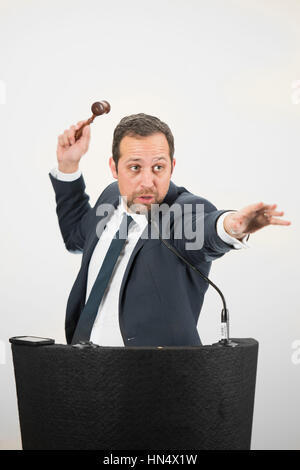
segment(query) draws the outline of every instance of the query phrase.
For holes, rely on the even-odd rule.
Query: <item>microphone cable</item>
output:
[[[217,344],[222,346],[233,347],[237,346],[238,344],[234,342],[230,339],[229,332],[229,312],[227,308],[225,298],[223,294],[219,288],[206,276],[197,268],[192,264],[184,257],[172,246],[161,237],[160,231],[156,221],[155,222],[151,216],[151,222],[155,225],[158,232],[159,239],[163,242],[163,244],[192,269],[195,271],[207,282],[217,291],[221,298],[223,304],[223,308],[221,314],[221,340]]]

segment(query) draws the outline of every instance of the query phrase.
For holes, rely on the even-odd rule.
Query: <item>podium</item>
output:
[[[238,344],[235,348],[218,345],[179,347],[164,346],[160,347],[79,347],[57,344],[33,347],[34,346],[12,344],[12,349],[22,442],[23,449],[45,450],[64,449],[125,450],[229,450],[250,449],[258,352],[258,342],[252,338],[242,339],[231,339]]]

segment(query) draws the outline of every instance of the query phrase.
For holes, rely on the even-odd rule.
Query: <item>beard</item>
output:
[[[160,197],[159,199],[157,194],[153,194],[153,196],[154,200],[148,203],[146,202],[134,202],[135,199],[139,197],[143,196],[143,194],[137,194],[139,195],[134,195],[131,199],[127,199],[126,203],[128,208],[132,212],[136,213],[137,214],[144,214],[148,216],[151,211],[151,206],[154,204],[159,204],[163,201]],[[144,194],[148,194],[150,193],[146,193]]]

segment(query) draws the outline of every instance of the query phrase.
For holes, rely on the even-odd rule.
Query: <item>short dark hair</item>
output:
[[[121,120],[115,129],[113,134],[112,155],[114,161],[117,169],[120,153],[120,143],[123,137],[128,136],[148,136],[160,132],[164,134],[168,142],[170,159],[172,165],[174,153],[174,137],[168,125],[156,117],[154,116],[143,113],[129,115],[121,119]]]

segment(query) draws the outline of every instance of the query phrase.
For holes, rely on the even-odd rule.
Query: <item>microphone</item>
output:
[[[184,257],[171,245],[167,241],[161,237],[160,230],[156,222],[152,216],[152,210],[150,218],[152,224],[156,227],[158,234],[159,238],[168,249],[170,250],[186,264],[195,271],[216,290],[220,296],[223,304],[223,308],[221,314],[221,339],[216,345],[228,347],[235,347],[239,344],[234,342],[230,339],[229,332],[229,312],[227,308],[225,298],[223,294],[219,288],[206,276],[197,268],[192,264]]]

